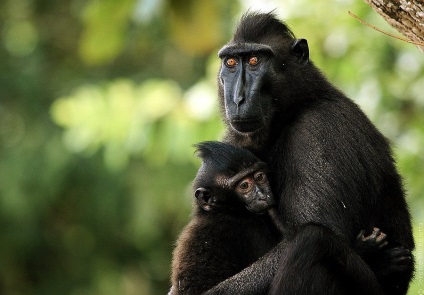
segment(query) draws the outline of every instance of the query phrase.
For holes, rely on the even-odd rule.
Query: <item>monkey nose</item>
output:
[[[263,201],[267,200],[267,195],[260,193],[258,195],[258,200]]]
[[[234,100],[235,104],[238,106],[243,103],[245,99],[244,98],[243,96],[239,95],[235,97]]]
[[[236,88],[235,88],[233,93],[234,97],[233,99],[236,105],[239,106],[245,101],[245,86],[242,79],[239,79],[237,82]]]

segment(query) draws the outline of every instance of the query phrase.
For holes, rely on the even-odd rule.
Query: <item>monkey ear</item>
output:
[[[292,50],[296,57],[297,57],[299,64],[306,64],[309,60],[309,51],[308,44],[306,39],[296,39],[292,45]]]
[[[212,198],[211,191],[208,189],[201,187],[199,188],[197,188],[194,195],[197,200],[197,203],[201,206],[203,210],[207,211],[211,211],[214,204],[214,199]]]

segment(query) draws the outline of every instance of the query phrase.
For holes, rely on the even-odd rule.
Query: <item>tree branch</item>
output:
[[[413,42],[424,44],[424,2],[421,0],[363,0],[383,17],[389,24]],[[424,45],[417,45],[421,51],[424,51]]]

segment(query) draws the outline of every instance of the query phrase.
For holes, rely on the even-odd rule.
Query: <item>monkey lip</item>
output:
[[[255,204],[252,205],[252,204],[246,206],[247,209],[251,212],[257,214],[265,213],[269,208],[273,206],[273,204],[266,200],[264,201],[255,201]]]
[[[259,119],[247,119],[243,120],[237,119],[239,120],[232,120],[230,123],[233,128],[237,131],[243,133],[250,133],[256,131],[261,128],[263,122]]]

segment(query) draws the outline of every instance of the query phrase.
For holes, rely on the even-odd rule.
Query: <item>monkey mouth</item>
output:
[[[258,214],[262,214],[266,212],[272,205],[271,205],[266,202],[260,202],[260,204],[250,205],[246,206],[247,210],[253,213]]]
[[[250,133],[254,132],[258,130],[262,127],[262,121],[258,119],[252,119],[248,120],[232,120],[230,123],[232,127],[232,128],[241,133]]]

